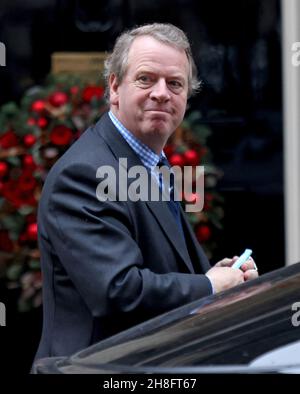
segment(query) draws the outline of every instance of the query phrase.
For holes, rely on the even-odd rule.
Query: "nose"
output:
[[[150,98],[155,101],[160,102],[165,102],[169,100],[170,98],[170,96],[167,84],[165,79],[164,78],[160,78],[152,87],[152,89],[150,93]]]

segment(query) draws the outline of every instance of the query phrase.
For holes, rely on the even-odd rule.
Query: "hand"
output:
[[[254,259],[252,257],[248,257],[250,258],[239,268],[244,272],[244,280],[246,281],[257,278],[259,275]],[[235,262],[238,257],[236,256],[232,259],[234,259],[233,263]]]
[[[234,256],[232,259],[228,258],[225,258],[215,264],[215,266],[209,270],[206,274],[211,281],[213,286],[216,293],[220,291],[225,290],[232,287],[249,280],[254,279],[258,277],[258,272],[254,261],[251,257],[242,265],[240,269],[232,269],[230,268],[238,258],[238,256]]]
[[[206,276],[210,279],[215,293],[228,289],[244,282],[244,274],[241,270],[237,269],[232,269],[231,266],[233,263],[233,259],[226,258],[217,263],[216,265],[206,272]]]
[[[244,280],[246,281],[257,278],[259,276],[255,262],[253,258],[249,256],[249,258],[240,268],[244,273]],[[225,258],[215,264],[215,267],[231,267],[235,262],[238,258],[238,256],[234,256],[232,259],[228,258]]]

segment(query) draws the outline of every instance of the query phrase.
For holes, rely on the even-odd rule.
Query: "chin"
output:
[[[167,132],[172,128],[170,124],[161,119],[157,119],[153,121],[152,121],[149,128],[150,130],[161,131],[163,133]]]

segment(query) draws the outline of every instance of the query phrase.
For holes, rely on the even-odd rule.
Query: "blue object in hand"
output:
[[[238,269],[242,266],[241,265],[245,263],[251,255],[252,254],[252,250],[250,249],[245,249],[245,250],[241,256],[236,261],[232,266],[232,268],[237,269]]]

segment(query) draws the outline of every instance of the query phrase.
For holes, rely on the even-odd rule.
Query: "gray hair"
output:
[[[186,35],[182,30],[171,24],[157,23],[148,24],[123,32],[118,38],[113,49],[113,51],[107,58],[104,64],[104,77],[106,85],[106,97],[109,98],[109,78],[111,74],[115,74],[118,82],[121,83],[127,70],[128,62],[128,54],[134,39],[140,36],[150,36],[163,43],[174,47],[180,50],[184,50],[187,56],[189,64],[188,87],[188,96],[191,96],[199,90],[201,84],[197,77],[197,69],[192,54],[190,44]]]

